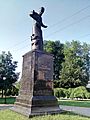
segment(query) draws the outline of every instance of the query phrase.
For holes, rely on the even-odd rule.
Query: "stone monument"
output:
[[[42,21],[42,14],[44,13],[44,9],[42,6],[40,10],[39,13],[38,13],[33,10],[30,15],[34,20],[33,30],[32,31],[31,42],[32,50],[24,55],[23,54],[23,59],[22,72],[21,83],[20,81],[21,86],[20,90],[19,95],[16,100],[15,105],[12,109],[13,110],[20,113],[25,115],[29,117],[35,115],[53,114],[60,112],[60,109],[58,105],[56,97],[54,96],[53,89],[53,55],[50,54],[43,51],[43,39],[41,27],[47,28],[45,27],[48,27],[44,25]]]

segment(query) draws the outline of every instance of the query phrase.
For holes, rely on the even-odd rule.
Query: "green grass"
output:
[[[72,106],[85,107],[90,107],[90,101],[81,101],[69,100],[60,100],[58,101],[59,105],[63,105]]]
[[[14,104],[14,103],[16,99],[15,97],[7,97],[6,100],[6,104]],[[4,104],[5,102],[5,98],[0,98],[0,104]]]
[[[90,120],[90,118],[78,115],[71,113],[68,112],[56,115],[52,115],[38,116],[30,118],[27,117],[12,111],[8,110],[1,110],[0,113],[0,120]]]

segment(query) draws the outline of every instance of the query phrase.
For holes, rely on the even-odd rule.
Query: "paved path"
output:
[[[90,108],[81,107],[69,106],[60,105],[60,108],[63,110],[67,111],[71,111],[78,114],[90,117]]]
[[[11,107],[13,107],[13,105],[11,104],[0,104],[0,110],[7,109]]]

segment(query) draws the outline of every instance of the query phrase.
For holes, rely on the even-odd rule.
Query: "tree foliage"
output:
[[[17,80],[19,76],[19,73],[14,72],[16,71],[17,63],[17,61],[13,61],[13,58],[10,52],[7,53],[7,54],[4,52],[3,51],[1,55],[0,53],[0,88],[3,92],[3,90],[7,91],[6,90],[11,88],[13,83],[15,83]]]
[[[72,40],[74,41],[70,42],[72,43],[68,42],[65,45],[64,43],[64,48],[65,62],[62,63],[62,68],[60,82],[59,87],[63,87],[68,88],[77,87],[83,85],[81,86],[86,86],[87,83],[89,79],[88,73],[89,71],[88,72],[89,68],[88,70],[89,65],[88,67],[89,63],[88,65],[89,54],[90,46],[85,43],[84,42],[81,46],[81,43],[77,41]]]
[[[62,68],[61,64],[64,60],[63,48],[63,44],[60,43],[60,41],[52,41],[48,40],[50,41],[44,41],[44,50],[49,53],[53,54],[54,62],[54,76],[53,74],[54,80],[59,80],[60,78],[60,72]]]
[[[90,61],[90,52],[89,54],[90,49],[90,45],[86,43],[81,44],[79,41],[75,41],[73,40],[70,42],[66,42],[65,44],[61,44],[60,41],[52,41],[48,40],[50,41],[44,41],[44,49],[45,51],[50,53],[53,54],[54,60],[54,76],[53,74],[54,82],[54,87],[55,87],[72,88],[80,86],[86,86],[87,83],[89,79],[89,75]]]

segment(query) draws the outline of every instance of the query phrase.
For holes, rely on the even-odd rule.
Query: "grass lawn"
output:
[[[90,101],[82,101],[78,100],[80,101],[72,100],[60,100],[58,101],[59,105],[63,105],[72,106],[85,107],[90,107]]]
[[[68,112],[56,115],[50,115],[42,116],[38,116],[31,118],[29,118],[20,114],[17,113],[10,110],[1,110],[0,113],[0,120],[90,120],[90,118],[78,115],[71,113]]]
[[[14,103],[16,99],[15,97],[7,97],[6,100],[6,104],[14,104]],[[0,104],[4,104],[5,102],[5,98],[0,98]]]

